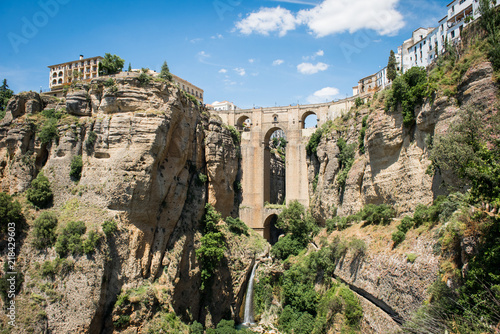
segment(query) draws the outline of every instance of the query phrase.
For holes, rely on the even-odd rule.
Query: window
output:
[[[452,39],[455,38],[455,31],[452,31],[451,33],[451,37]]]

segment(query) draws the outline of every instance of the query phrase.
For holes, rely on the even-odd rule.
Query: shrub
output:
[[[355,100],[355,106],[358,107],[362,106],[364,104],[364,100],[359,97],[358,96]]]
[[[352,327],[358,327],[363,316],[363,311],[358,299],[352,291],[348,288],[342,285],[339,291],[339,295],[343,298],[345,304],[344,307],[344,313],[346,320],[347,324]]]
[[[414,223],[412,218],[408,216],[405,216],[397,227],[397,229],[405,233],[413,227]]]
[[[26,196],[27,200],[37,207],[42,208],[46,208],[51,202],[53,198],[53,194],[50,187],[50,183],[47,177],[46,178],[42,172],[40,172],[35,179],[31,182],[31,186],[26,190]]]
[[[103,85],[106,87],[110,87],[114,86],[116,82],[115,81],[113,78],[108,78],[107,80],[103,82]]]
[[[205,184],[208,180],[208,176],[200,172],[197,176],[198,176],[197,181],[198,184],[201,185]]]
[[[227,128],[230,132],[232,140],[235,146],[236,146],[240,145],[241,141],[241,135],[239,131],[233,126],[227,126]]]
[[[52,108],[53,109],[45,109],[41,111],[41,113],[45,118],[50,119],[54,119],[58,120],[61,119],[62,115],[63,114],[59,111],[56,111],[56,110]]]
[[[113,220],[107,220],[102,224],[102,228],[105,235],[109,238],[117,229],[117,223]]]
[[[403,117],[403,124],[407,127],[411,127],[415,122],[415,117],[414,110],[416,106],[422,103],[424,98],[428,93],[428,82],[426,69],[418,67],[413,67],[401,76],[397,77],[393,82],[392,89],[388,99],[386,102],[386,111],[396,111],[401,104]]]
[[[283,237],[279,238],[278,242],[273,245],[271,249],[271,255],[276,258],[284,260],[288,258],[291,255],[298,255],[303,248],[304,250],[304,244],[299,241],[300,240],[295,239],[290,235],[286,235]]]
[[[82,237],[85,233],[86,229],[85,223],[81,221],[76,222],[72,221],[63,229],[58,237],[55,245],[56,251],[60,257],[65,257],[69,253],[73,255],[77,255],[82,254],[83,250]]]
[[[364,256],[366,252],[367,248],[366,244],[364,240],[360,239],[354,237],[349,243],[349,250],[350,248],[353,254],[353,257]]]
[[[117,320],[113,322],[113,325],[118,328],[120,328],[124,327],[128,325],[131,319],[129,315],[120,315],[118,319]]]
[[[38,249],[44,249],[53,246],[56,240],[56,229],[58,221],[54,213],[48,212],[43,212],[34,222],[34,229],[33,233],[34,239],[33,245]]]
[[[355,152],[355,144],[353,143],[348,145],[342,137],[337,141],[337,145],[340,151],[338,159],[339,159],[339,172],[337,176],[337,182],[340,189],[343,194],[345,187],[348,174],[354,162]]]
[[[83,242],[82,245],[83,253],[88,254],[90,254],[94,252],[100,239],[100,238],[99,234],[95,231],[91,230],[88,234],[86,238]]]
[[[392,239],[394,243],[394,247],[395,247],[401,243],[401,242],[405,240],[406,234],[407,233],[400,231],[402,230],[398,230],[392,233]]]
[[[238,235],[242,235],[242,234],[247,236],[249,235],[248,230],[248,226],[242,221],[238,218],[227,217],[226,219],[226,223],[228,226],[229,231],[233,233]]]
[[[70,167],[70,176],[73,181],[79,181],[81,178],[81,174],[83,166],[82,156],[81,155],[77,155],[72,158],[72,159]]]
[[[366,221],[367,224],[379,224],[386,225],[390,223],[395,214],[394,210],[389,205],[383,204],[379,205],[369,204],[364,207],[361,213],[361,218]]]
[[[0,191],[0,233],[4,233],[7,232],[9,223],[13,223],[16,224],[16,231],[19,227],[18,225],[23,221],[23,215],[21,205],[18,201],[14,201],[10,195]]]
[[[365,152],[364,139],[365,139],[368,116],[369,115],[367,115],[363,117],[362,122],[362,128],[361,128],[358,140],[358,146],[360,154],[364,154]]]
[[[196,250],[196,255],[201,267],[201,281],[202,281],[200,289],[203,291],[206,287],[208,282],[213,275],[224,255],[225,250],[227,248],[223,233],[219,231],[219,227],[217,225],[221,218],[219,213],[210,204],[206,204],[206,212],[204,218],[204,226],[205,234],[202,236],[200,248]]]
[[[417,255],[413,253],[409,253],[405,255],[407,255],[407,261],[411,263],[414,263],[415,259],[416,261]]]
[[[145,85],[149,83],[152,79],[151,76],[145,73],[141,73],[138,78],[137,78],[141,85]]]
[[[64,276],[68,274],[72,270],[73,266],[73,262],[66,259],[57,258],[52,261],[48,260],[43,262],[42,266],[40,268],[40,273],[43,278],[47,278],[48,277],[54,279],[57,275]]]
[[[51,118],[45,121],[42,126],[39,134],[39,138],[42,144],[48,144],[52,142],[52,140],[56,139],[56,141],[59,137],[57,125],[57,119]]]
[[[92,152],[94,149],[95,144],[97,139],[97,135],[94,131],[90,131],[88,134],[87,140],[85,141],[85,145],[87,152],[88,153]]]
[[[189,327],[189,333],[192,334],[204,334],[204,330],[203,325],[195,320]]]
[[[322,136],[325,131],[324,127],[320,127],[312,134],[306,146],[306,151],[309,156],[315,155],[316,157],[317,152],[317,148],[321,140]]]

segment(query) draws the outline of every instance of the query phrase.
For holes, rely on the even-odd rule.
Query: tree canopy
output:
[[[392,51],[391,49],[387,67],[387,78],[392,82],[397,76],[397,70],[396,66],[397,64],[395,54],[393,50]]]
[[[166,61],[164,61],[163,65],[162,65],[160,74],[159,76],[164,79],[170,81],[172,81],[172,74],[171,74],[168,66]]]
[[[104,58],[103,58],[99,64],[99,72],[105,75],[118,73],[123,69],[124,63],[125,62],[123,59],[116,55],[111,55],[110,53],[106,53]]]
[[[13,95],[13,92],[9,87],[7,83],[7,79],[3,79],[3,83],[0,87],[0,119],[3,119],[5,112],[6,107],[9,100]]]

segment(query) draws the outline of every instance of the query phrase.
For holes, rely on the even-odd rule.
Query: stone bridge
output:
[[[268,241],[272,241],[273,222],[281,210],[266,208],[265,203],[270,201],[271,188],[270,153],[269,142],[272,134],[277,130],[283,130],[287,141],[286,151],[285,182],[285,192],[286,204],[295,199],[307,207],[309,203],[309,192],[306,157],[306,145],[315,128],[304,128],[305,119],[310,115],[316,115],[318,128],[328,120],[332,120],[343,115],[354,105],[355,98],[348,98],[339,101],[319,104],[302,105],[283,107],[259,108],[242,110],[220,111],[216,112],[226,124],[234,126],[241,131],[242,137],[241,147],[242,159],[242,183],[243,201],[240,207],[240,217],[248,226],[261,233]]]

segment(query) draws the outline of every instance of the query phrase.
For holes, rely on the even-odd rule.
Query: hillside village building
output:
[[[445,52],[446,44],[457,45],[460,41],[463,28],[480,17],[479,8],[479,0],[454,0],[447,5],[447,15],[438,22],[438,26],[434,28],[419,28],[412,32],[412,37],[407,40],[399,47],[396,55],[397,65],[397,70],[403,73],[407,72],[411,67],[427,67],[436,60],[439,55]],[[378,91],[390,85],[386,75],[386,68],[375,74],[359,80],[358,86],[353,87],[353,96],[360,95],[366,95],[372,92]],[[376,87],[367,81],[372,77],[376,77]],[[496,6],[500,5],[500,1],[495,5]],[[385,70],[385,74],[381,72]]]
[[[99,77],[98,69],[99,67],[99,63],[104,58],[99,56],[84,59],[84,55],[80,55],[79,60],[48,66],[50,70],[49,86],[51,90],[54,90],[60,88],[65,84],[70,84],[74,80],[90,80]]]
[[[102,77],[99,73],[99,64],[103,58],[101,56],[86,58],[81,54],[79,60],[48,66],[50,70],[49,86],[50,90],[50,95],[61,97],[63,96],[63,86],[71,84],[74,80],[85,81],[89,81],[95,78]],[[173,82],[182,90],[192,95],[201,103],[203,103],[203,98],[204,90],[177,76],[172,74]],[[142,70],[135,69],[130,72],[122,72],[110,76],[115,77],[138,76]],[[147,74],[154,76],[160,75],[156,71],[148,70]]]
[[[219,102],[217,101],[208,106],[210,110],[211,109],[217,111],[223,111],[237,110],[241,109],[237,107],[233,102],[225,101]]]

